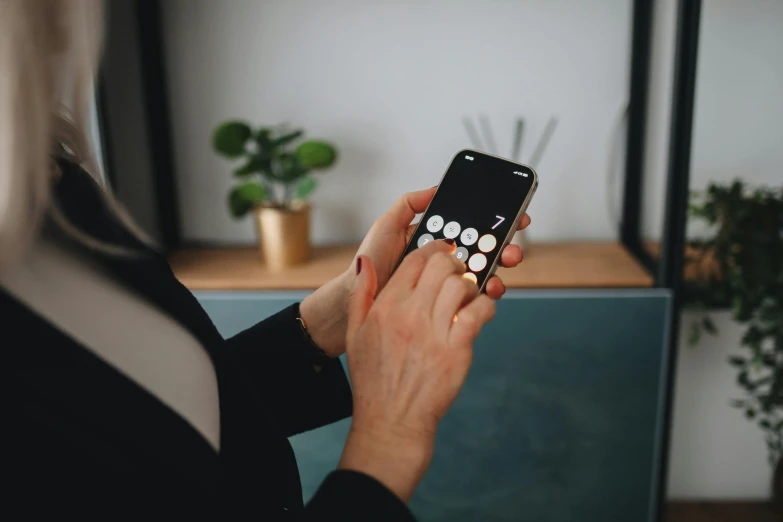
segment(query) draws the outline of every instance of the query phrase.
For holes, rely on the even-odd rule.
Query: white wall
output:
[[[778,0],[708,0],[704,2],[697,83],[697,94],[693,135],[692,186],[699,189],[712,180],[727,181],[739,176],[756,184],[780,184],[783,179],[780,168],[783,163],[783,71],[783,3]]]
[[[691,170],[691,188],[701,189],[710,181],[729,181],[737,176],[756,184],[781,184],[780,168],[783,162],[783,66],[779,57],[783,46],[783,2],[772,0],[704,0],[702,10]],[[728,313],[712,314],[721,332],[717,338],[706,337],[696,350],[681,342],[678,359],[668,493],[671,498],[766,498],[770,492],[771,470],[766,461],[766,450],[760,430],[727,404],[729,399],[740,397],[735,374],[726,362],[727,356],[738,348],[743,330],[731,321]],[[676,0],[657,0],[645,180],[644,231],[646,238],[659,239],[662,230],[672,77],[672,59]],[[696,223],[689,223],[690,234],[698,234],[704,229]],[[696,316],[684,313],[683,328]]]
[[[530,153],[549,116],[556,114],[561,122],[539,170],[542,185],[530,210],[535,222],[530,235],[535,239],[607,239],[616,237],[616,226],[610,222],[604,185],[611,128],[627,98],[630,21],[630,1],[535,0],[517,1],[451,0],[429,1],[267,0],[252,1],[173,0],[163,3],[180,202],[185,239],[216,242],[253,242],[254,232],[251,223],[230,220],[224,199],[230,185],[229,164],[210,150],[210,131],[222,120],[239,117],[265,124],[287,121],[338,144],[342,153],[339,165],[321,178],[322,184],[315,197],[314,238],[316,243],[358,241],[376,218],[404,191],[436,185],[454,152],[470,143],[462,126],[462,116],[486,113],[492,120],[502,154],[510,154],[513,118],[524,114],[528,119],[526,155]]]
[[[655,4],[652,43],[650,62],[650,76],[645,144],[645,162],[643,170],[642,232],[643,239],[659,240],[662,236],[668,154],[673,76],[673,55],[675,46],[676,0],[657,0]]]

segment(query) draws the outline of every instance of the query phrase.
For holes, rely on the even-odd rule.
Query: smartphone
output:
[[[537,174],[531,167],[495,156],[473,150],[465,149],[455,155],[442,178],[431,202],[422,217],[400,260],[415,250],[434,240],[452,238],[456,243],[455,257],[466,264],[465,277],[477,284],[481,292],[485,291],[486,284],[497,268],[502,250],[511,240],[538,186]]]

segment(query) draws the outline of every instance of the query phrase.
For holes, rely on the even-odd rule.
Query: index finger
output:
[[[447,239],[431,241],[422,247],[418,248],[406,256],[390,280],[388,286],[392,286],[393,283],[395,287],[401,288],[407,292],[414,288],[429,259],[434,255],[438,253],[444,253],[453,254],[456,248],[455,240]]]

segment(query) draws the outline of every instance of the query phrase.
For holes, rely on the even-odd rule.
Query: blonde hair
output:
[[[74,227],[59,211],[52,200],[53,169],[52,156],[57,153],[80,165],[101,184],[95,156],[91,153],[86,131],[93,92],[93,81],[100,54],[103,25],[103,0],[0,0],[0,270],[20,260],[39,233],[43,220],[48,216],[66,233],[84,245],[111,253],[124,252],[122,248],[100,242]],[[109,193],[105,191],[107,201],[122,222],[142,239],[147,238]]]

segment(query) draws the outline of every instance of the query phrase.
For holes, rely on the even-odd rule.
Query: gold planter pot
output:
[[[262,257],[271,271],[280,271],[288,267],[307,261],[310,257],[310,205],[304,201],[294,201],[290,208],[281,208],[269,206],[261,206],[255,209],[255,215],[258,233],[259,247]]]

